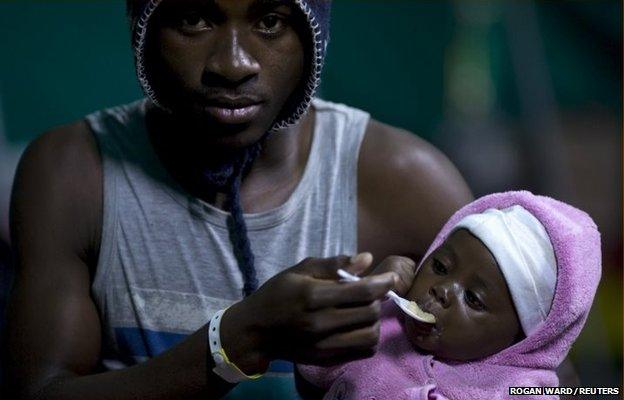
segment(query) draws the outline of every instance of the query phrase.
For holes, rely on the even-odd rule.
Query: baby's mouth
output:
[[[432,301],[425,301],[427,302],[420,301],[416,301],[416,302],[421,309],[426,312],[435,316],[435,323],[431,325],[430,333],[431,332],[438,332],[440,329],[440,322],[439,315],[437,311],[435,313],[432,309],[434,308],[433,305]]]
[[[437,317],[436,314],[431,311],[431,302],[425,302],[417,300],[415,300],[415,301],[420,308],[422,310],[435,316],[437,321]]]

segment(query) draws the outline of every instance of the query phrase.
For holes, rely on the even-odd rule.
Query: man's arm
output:
[[[100,322],[97,309],[90,295],[91,276],[94,270],[99,247],[102,212],[102,170],[96,143],[86,125],[82,122],[45,134],[30,145],[22,158],[17,173],[12,197],[11,228],[17,263],[15,285],[11,296],[8,317],[8,391],[17,398],[112,399],[148,398],[152,399],[183,398],[202,393],[209,387],[213,397],[224,394],[230,387],[214,375],[207,385],[205,329],[201,330],[181,344],[163,355],[140,365],[121,371],[93,374],[100,357]]]
[[[14,286],[8,309],[8,350],[10,379],[6,382],[26,389],[23,394],[35,395],[47,380],[57,375],[59,368],[66,373],[86,373],[96,364],[99,352],[100,340],[99,322],[95,308],[89,297],[89,272],[87,261],[91,256],[89,243],[97,240],[97,207],[101,207],[101,189],[96,187],[95,175],[101,172],[95,168],[99,164],[94,151],[84,151],[85,142],[78,133],[78,125],[67,128],[64,133],[54,132],[41,136],[27,148],[18,167],[12,195],[11,228],[17,267]]]
[[[358,170],[358,248],[362,251],[371,251],[378,261],[390,255],[408,255],[418,262],[448,218],[462,206],[474,200],[470,190],[457,170],[441,152],[425,141],[413,134],[372,120],[367,129],[360,151]]]

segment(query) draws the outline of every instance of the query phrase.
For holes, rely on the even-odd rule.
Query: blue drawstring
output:
[[[203,174],[209,186],[225,191],[228,195],[228,208],[231,214],[228,220],[228,229],[233,248],[234,254],[243,275],[244,285],[242,291],[243,296],[247,297],[257,289],[259,284],[255,267],[255,258],[250,244],[240,198],[240,189],[243,176],[248,172],[261,149],[261,141],[246,149],[236,158],[234,162],[225,164],[214,170],[205,170]]]

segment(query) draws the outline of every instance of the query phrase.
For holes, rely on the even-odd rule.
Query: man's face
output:
[[[493,256],[484,244],[465,229],[459,229],[450,235],[444,243],[427,258],[418,271],[412,287],[406,298],[416,301],[422,309],[431,313],[437,318],[434,328],[426,328],[410,318],[406,318],[406,327],[410,341],[417,347],[441,358],[457,360],[468,360],[480,358],[496,353],[513,344],[522,333],[520,324],[505,280]]]
[[[204,140],[228,148],[245,147],[257,141],[271,126],[291,95],[300,86],[305,64],[304,46],[305,36],[303,15],[291,1],[265,0],[165,0],[158,8],[151,22],[146,56],[150,81],[162,103],[191,126],[206,131]]]

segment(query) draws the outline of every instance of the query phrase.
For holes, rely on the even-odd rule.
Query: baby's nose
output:
[[[450,306],[449,293],[448,288],[444,285],[435,285],[430,288],[429,292],[432,297],[444,308],[448,308]]]

